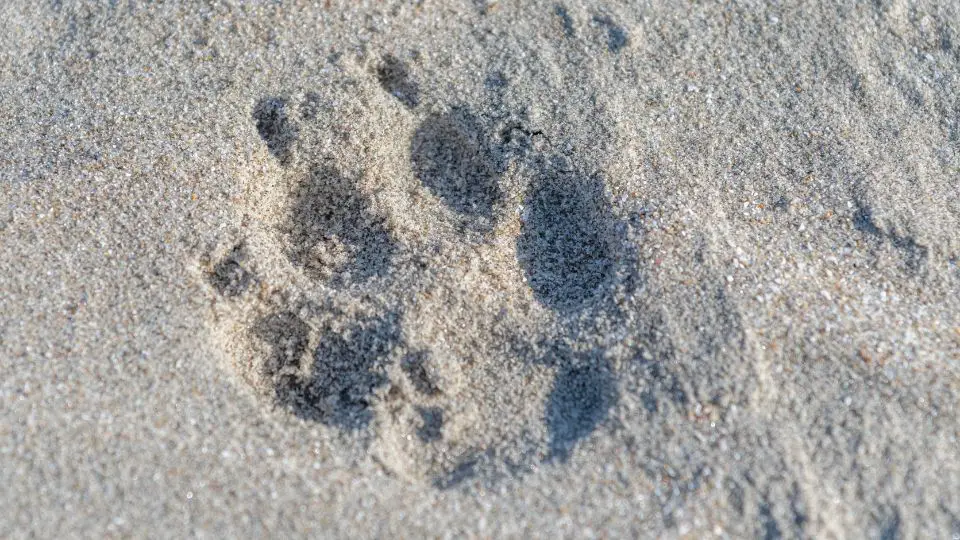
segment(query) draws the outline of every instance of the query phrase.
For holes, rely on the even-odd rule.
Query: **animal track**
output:
[[[618,53],[630,44],[629,33],[608,14],[595,14],[589,20],[595,28],[605,32],[605,42],[608,50],[613,53]],[[552,11],[553,21],[559,28],[565,38],[569,39],[577,37],[576,21],[568,9],[563,4],[555,4]]]
[[[320,334],[307,374],[292,385],[292,395],[286,397],[302,412],[313,413],[301,415],[345,427],[356,428],[367,424],[371,418],[370,403],[374,390],[387,383],[386,366],[394,349],[400,338],[399,320],[395,313],[382,315],[352,322],[345,331],[327,331]]]
[[[414,172],[423,184],[455,212],[473,218],[482,225],[491,226],[495,208],[503,198],[493,160],[478,119],[467,110],[455,109],[448,113],[432,115],[422,122],[411,143],[411,160]]]
[[[566,369],[557,376],[550,394],[546,416],[550,431],[550,456],[563,460],[567,458],[574,443],[590,434],[605,417],[617,399],[616,382],[608,366],[589,365]]]
[[[409,108],[415,108],[419,103],[419,87],[410,77],[408,64],[391,55],[386,55],[377,69],[377,77],[381,87]]]
[[[390,470],[448,488],[477,475],[520,472],[540,461],[566,461],[579,443],[600,426],[618,400],[617,378],[603,348],[577,349],[578,334],[566,323],[610,303],[619,254],[616,218],[608,204],[601,175],[578,166],[574,156],[528,143],[544,133],[514,123],[504,126],[479,118],[466,105],[444,106],[425,97],[404,62],[386,55],[376,68],[345,84],[352,91],[337,96],[308,92],[297,98],[264,97],[252,107],[253,127],[281,170],[266,198],[281,190],[275,220],[264,219],[263,232],[239,243],[208,271],[210,285],[243,315],[235,318],[245,344],[237,365],[248,381],[269,401],[305,420],[375,437],[371,449]],[[362,114],[379,115],[371,124],[416,121],[407,131],[406,155],[382,170],[368,166],[390,160],[390,140],[334,118],[338,110],[355,106]],[[525,426],[510,423],[534,404],[540,404],[542,422]],[[444,237],[430,237],[433,225],[445,220],[454,225]],[[525,179],[516,187],[503,180],[508,167]],[[528,333],[530,317],[539,322],[540,333]],[[508,81],[500,75],[493,91],[503,91]],[[350,92],[361,96],[344,104]]]
[[[214,267],[210,277],[210,282],[219,293],[225,296],[231,297],[240,296],[249,286],[253,279],[253,275],[242,266],[248,258],[243,244],[239,244]]]
[[[595,23],[606,29],[607,33],[607,46],[610,51],[616,53],[628,45],[629,42],[627,33],[623,28],[616,24],[610,16],[606,15],[599,15],[592,18]]]
[[[362,282],[386,271],[395,248],[388,232],[381,219],[370,212],[369,203],[353,184],[336,169],[328,166],[312,167],[294,194],[287,227],[290,243],[290,259],[314,277],[333,280],[337,282]]]
[[[280,97],[261,99],[254,108],[253,114],[256,124],[257,131],[266,144],[269,151],[282,163],[287,163],[290,158],[291,147],[297,136],[297,127],[288,120],[286,101]]]
[[[524,225],[518,241],[518,254],[527,274],[527,279],[536,297],[544,304],[556,310],[573,310],[581,308],[595,296],[603,284],[610,279],[613,257],[604,230],[612,220],[603,200],[603,186],[597,179],[585,177],[581,172],[566,170],[563,159],[556,159],[546,166],[530,187],[525,203]]]

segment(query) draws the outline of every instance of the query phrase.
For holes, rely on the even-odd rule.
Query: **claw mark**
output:
[[[247,257],[245,247],[242,243],[234,247],[232,251],[214,267],[209,279],[211,283],[220,294],[230,297],[236,297],[246,291],[253,279],[253,274],[242,266]]]
[[[554,14],[559,18],[566,37],[570,38],[575,36],[575,30],[573,24],[573,20],[564,6],[557,4],[554,8]]]
[[[430,378],[425,366],[425,355],[429,353],[419,352],[410,355],[402,362],[401,367],[416,389],[421,393],[428,396],[434,396],[441,392]]]
[[[922,268],[928,257],[928,251],[926,247],[921,245],[911,236],[899,234],[897,230],[884,231],[877,224],[870,206],[858,198],[856,204],[856,210],[853,217],[854,229],[882,240],[887,240],[902,253],[907,267],[914,272]]]
[[[436,407],[421,407],[417,409],[421,416],[422,424],[417,431],[418,436],[422,442],[429,442],[438,440],[442,438],[442,430],[444,422],[443,409]]]
[[[411,79],[407,64],[392,55],[386,55],[377,69],[377,78],[382,88],[392,95],[407,107],[412,109],[419,104],[419,86]]]
[[[598,15],[593,18],[594,21],[607,29],[607,41],[608,49],[612,52],[617,53],[627,45],[629,40],[627,32],[613,21],[611,17],[605,15],[601,16]]]
[[[280,97],[262,98],[253,109],[253,117],[256,122],[256,127],[260,136],[265,142],[269,151],[284,165],[288,164],[292,156],[292,145],[298,135],[298,128],[289,120],[286,110],[286,101]]]

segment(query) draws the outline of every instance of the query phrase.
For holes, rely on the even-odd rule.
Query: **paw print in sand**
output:
[[[408,63],[388,54],[372,65],[351,70],[320,90],[264,97],[252,106],[251,131],[262,139],[265,179],[252,185],[241,210],[250,226],[208,269],[208,282],[224,298],[232,364],[265,400],[306,419],[365,438],[370,455],[395,474],[444,486],[520,472],[545,461],[562,461],[607,418],[618,399],[617,379],[603,345],[594,338],[599,324],[617,324],[615,293],[627,286],[620,270],[631,265],[619,221],[608,205],[601,173],[584,169],[571,152],[559,152],[556,140],[516,119],[494,121],[462,103],[450,104],[421,90]]]

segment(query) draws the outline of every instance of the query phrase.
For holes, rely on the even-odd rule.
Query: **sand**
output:
[[[106,3],[14,0],[0,5],[0,376],[0,537],[242,537],[639,536],[960,538],[960,6],[949,2],[708,2],[478,1]]]

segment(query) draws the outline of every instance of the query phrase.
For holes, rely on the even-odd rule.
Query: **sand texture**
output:
[[[960,3],[944,1],[808,2],[684,2],[475,0],[102,2],[8,0],[0,3],[0,442],[0,537],[567,537],[960,538]]]

